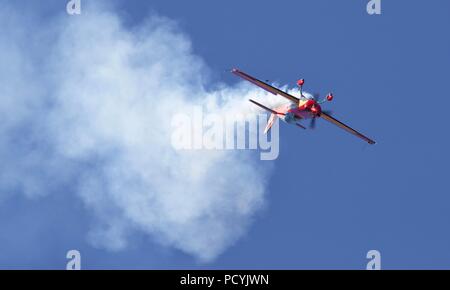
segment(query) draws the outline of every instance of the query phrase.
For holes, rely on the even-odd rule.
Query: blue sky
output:
[[[235,66],[258,77],[292,85],[298,78],[305,78],[307,91],[334,92],[335,101],[324,106],[333,110],[336,117],[377,140],[379,144],[371,146],[320,120],[315,131],[303,131],[281,123],[280,157],[269,165],[262,161],[260,167],[273,166],[272,174],[267,175],[266,206],[251,218],[252,222],[245,233],[211,262],[202,263],[182,251],[162,246],[150,235],[135,230],[127,247],[117,252],[94,246],[85,239],[95,215],[77,196],[76,187],[69,182],[57,183],[55,191],[65,190],[66,195],[54,194],[28,197],[2,188],[0,203],[0,268],[65,268],[65,254],[70,248],[81,251],[83,268],[207,269],[238,268],[305,269],[364,269],[367,262],[366,253],[372,249],[380,250],[383,269],[448,269],[450,265],[450,199],[447,181],[450,141],[445,114],[450,103],[447,94],[447,70],[450,63],[450,39],[448,35],[450,2],[437,0],[425,2],[397,1],[382,1],[382,16],[370,16],[365,12],[366,1],[260,1],[197,1],[116,1],[114,9],[130,31],[139,27],[149,15],[160,15],[176,21],[180,30],[191,40],[194,54],[202,59],[208,68],[211,84],[222,82],[232,85],[240,80],[223,71]],[[34,5],[19,0],[12,6],[27,15],[34,14],[44,29],[48,17],[83,17],[90,11],[85,7],[81,16],[67,16],[61,1],[48,1]],[[55,182],[47,175],[42,183]]]

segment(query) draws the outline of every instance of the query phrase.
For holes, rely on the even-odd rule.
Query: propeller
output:
[[[313,117],[313,119],[312,117],[309,125],[310,129],[315,129],[316,125],[316,117]]]

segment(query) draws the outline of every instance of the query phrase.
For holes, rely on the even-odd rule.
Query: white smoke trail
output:
[[[0,184],[0,196],[5,197],[8,192],[22,192],[29,196],[36,197],[60,190],[68,186],[76,186],[76,192],[98,217],[87,237],[96,246],[117,250],[127,247],[130,230],[138,230],[151,236],[164,245],[179,249],[196,257],[202,261],[211,261],[242,236],[257,211],[263,206],[268,168],[259,164],[246,153],[225,151],[175,151],[170,144],[170,123],[172,115],[192,105],[205,105],[209,110],[223,112],[243,112],[256,109],[246,99],[264,99],[265,104],[272,105],[280,100],[246,84],[230,88],[222,84],[218,90],[208,91],[202,85],[208,77],[208,71],[201,59],[193,54],[189,39],[178,31],[174,23],[164,18],[153,16],[137,28],[127,30],[115,13],[98,10],[94,13],[85,13],[80,17],[59,19],[55,28],[55,23],[44,23],[47,32],[35,32],[30,22],[13,11],[4,9],[0,18],[0,27],[12,27],[9,31],[0,35],[0,60],[3,68],[0,72],[0,112],[2,116],[0,148],[1,165]]]

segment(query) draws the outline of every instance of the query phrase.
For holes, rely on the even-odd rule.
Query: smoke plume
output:
[[[127,28],[116,13],[102,9],[88,12],[84,10],[82,16],[54,18],[46,21],[22,16],[20,12],[10,7],[2,7],[0,14],[0,26],[10,28],[0,35],[0,112],[2,119],[0,126],[0,198],[7,202],[8,195],[21,193],[31,198],[40,198],[49,194],[73,193],[80,197],[95,217],[87,237],[94,246],[117,250],[125,249],[132,240],[132,232],[137,231],[147,234],[163,245],[181,250],[205,262],[211,261],[244,234],[256,213],[264,205],[267,177],[270,169],[249,152],[220,150],[194,150],[176,151],[171,145],[171,117],[185,108],[201,106],[210,111],[221,113],[255,111],[255,107],[246,101],[250,98],[259,99],[264,98],[267,105],[273,105],[275,99],[257,88],[241,83],[231,87],[224,84],[216,84],[214,89],[205,90],[205,84],[210,79],[208,68],[199,56],[193,54],[191,41],[171,20],[153,15],[138,26]]]

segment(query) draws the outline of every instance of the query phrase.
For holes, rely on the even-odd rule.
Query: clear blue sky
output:
[[[130,28],[140,23],[151,11],[177,21],[182,30],[192,40],[194,52],[204,60],[213,73],[214,80],[232,84],[239,81],[233,76],[222,71],[235,66],[264,79],[293,84],[298,78],[305,78],[307,91],[334,92],[335,102],[325,105],[334,111],[336,117],[376,139],[379,144],[371,146],[320,120],[315,131],[302,131],[281,123],[281,140],[280,157],[274,162],[275,170],[270,176],[266,208],[256,216],[247,233],[213,262],[204,265],[182,252],[161,248],[148,236],[136,234],[130,247],[118,253],[92,247],[85,241],[91,215],[75,195],[49,195],[43,198],[27,199],[20,195],[7,195],[0,204],[0,268],[65,268],[67,250],[75,248],[81,251],[83,268],[193,268],[364,269],[367,262],[366,253],[372,249],[380,250],[384,269],[409,269],[450,268],[450,192],[447,184],[450,141],[447,116],[450,105],[448,93],[450,55],[450,2],[442,0],[422,1],[382,1],[382,16],[368,16],[365,7],[367,1],[298,0],[294,1],[169,1],[165,0],[137,1],[119,1],[118,10]],[[19,1],[16,6],[23,5],[41,15],[66,13],[60,1],[41,1],[40,7]]]

